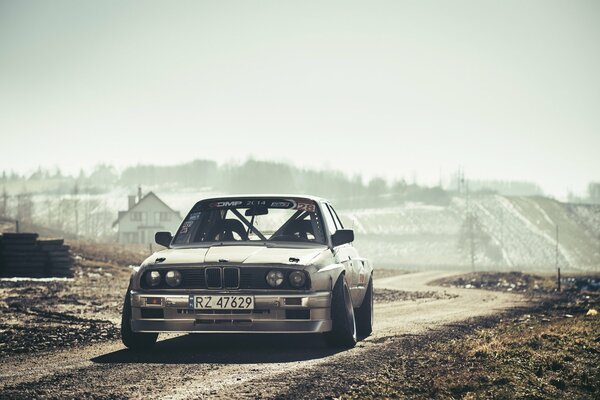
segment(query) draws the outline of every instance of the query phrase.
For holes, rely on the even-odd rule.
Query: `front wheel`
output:
[[[349,288],[342,274],[338,279],[333,289],[331,307],[332,331],[324,333],[325,339],[329,346],[333,347],[350,348],[354,347],[357,342],[356,322]]]
[[[158,337],[158,333],[141,333],[133,332],[131,325],[132,314],[131,305],[130,287],[127,290],[123,307],[121,325],[121,336],[123,344],[130,349],[135,350],[145,350],[153,347],[156,342]]]

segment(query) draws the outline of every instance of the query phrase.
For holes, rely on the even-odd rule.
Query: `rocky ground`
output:
[[[354,359],[347,363],[324,366],[315,375],[302,377],[301,382],[311,382],[309,387],[292,386],[277,398],[330,398],[353,399],[387,398],[444,399],[517,399],[597,399],[600,395],[600,323],[597,317],[585,316],[579,307],[573,308],[566,299],[558,304],[543,304],[527,310],[516,310],[496,316],[479,318],[448,326],[423,335],[410,335],[388,338],[383,346],[375,351],[372,358],[379,360],[376,368],[366,367],[363,359]]]
[[[452,286],[470,289],[481,289],[494,290],[508,292],[526,293],[529,295],[549,294],[558,292],[558,279],[556,275],[544,274],[532,274],[515,271],[511,272],[477,272],[438,280],[432,283],[444,286]],[[566,292],[596,292],[600,290],[600,273],[596,274],[583,274],[563,274],[560,279],[561,291]]]
[[[28,353],[64,347],[70,347],[99,342],[120,339],[120,319],[123,297],[127,287],[131,270],[130,265],[138,265],[144,257],[148,249],[140,248],[131,249],[118,246],[72,241],[71,245],[75,259],[75,277],[71,279],[8,279],[0,280],[0,360],[13,354]],[[376,302],[386,302],[438,297],[438,292],[412,292],[395,290],[377,289],[374,294]],[[382,278],[405,273],[399,270],[381,270],[377,272]]]
[[[365,359],[353,358],[344,363],[331,363],[323,366],[316,372],[300,377],[301,385],[293,385],[275,398],[282,399],[323,398],[358,399],[384,398],[433,399],[515,399],[600,399],[600,317],[596,312],[600,307],[600,292],[595,288],[596,276],[584,276],[565,279],[566,287],[561,293],[554,293],[550,286],[544,292],[539,286],[520,283],[542,281],[546,278],[511,273],[506,274],[475,273],[441,280],[437,282],[453,282],[462,287],[488,287],[494,290],[508,290],[513,283],[520,291],[532,294],[529,304],[494,315],[470,319],[457,323],[449,324],[422,335],[400,335],[384,338],[385,345],[372,350],[368,360],[378,360],[375,369]]]
[[[415,301],[421,299],[440,299],[457,297],[457,295],[444,292],[434,291],[412,291],[396,290],[381,288],[376,288],[374,291],[374,302],[381,304],[384,303],[402,301]]]
[[[120,398],[415,398],[541,398],[600,398],[600,317],[592,311],[600,309],[600,300],[596,276],[565,277],[561,293],[556,292],[553,277],[540,275],[481,273],[461,275],[434,272],[412,273],[396,270],[377,270],[375,282],[376,322],[374,334],[349,351],[327,349],[320,337],[192,335],[163,338],[150,353],[138,354],[124,350],[119,338],[119,322],[123,296],[131,270],[128,266],[139,263],[147,249],[106,248],[87,243],[71,243],[76,259],[75,279],[55,281],[0,281],[0,398],[84,398],[97,399]]]
[[[15,353],[27,353],[60,347],[70,347],[96,342],[117,339],[119,335],[118,323],[122,305],[122,298],[126,290],[131,270],[126,266],[132,263],[138,263],[143,255],[120,248],[113,252],[108,252],[99,244],[70,242],[75,260],[75,277],[71,279],[35,279],[31,280],[13,279],[4,279],[0,281],[0,359]]]

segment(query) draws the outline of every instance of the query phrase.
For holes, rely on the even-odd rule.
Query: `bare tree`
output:
[[[77,239],[79,235],[79,209],[78,211],[79,205],[79,188],[78,183],[75,183],[73,190],[72,196],[73,200],[73,204],[75,223],[75,227],[74,232]]]
[[[17,196],[17,214],[16,219],[22,223],[32,223],[32,220],[34,208],[34,204],[31,197],[31,194],[25,191]]]
[[[2,198],[2,202],[0,206],[0,216],[7,217],[8,215],[8,201],[9,197],[5,187],[3,187]]]

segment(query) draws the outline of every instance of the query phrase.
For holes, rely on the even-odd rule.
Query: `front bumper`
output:
[[[331,292],[280,294],[262,294],[247,292],[199,292],[177,295],[171,294],[146,293],[131,291],[132,317],[131,325],[134,332],[229,333],[313,333],[330,331],[332,327],[330,314]],[[196,310],[190,307],[190,295],[254,295],[254,310]]]

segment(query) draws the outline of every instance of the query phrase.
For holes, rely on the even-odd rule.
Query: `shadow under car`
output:
[[[153,348],[143,351],[135,351],[124,349],[91,358],[92,362],[105,364],[118,363],[144,363],[187,364],[209,363],[228,364],[273,363],[312,360],[325,357],[338,353],[343,349],[328,348],[320,334],[190,334],[159,341]]]

